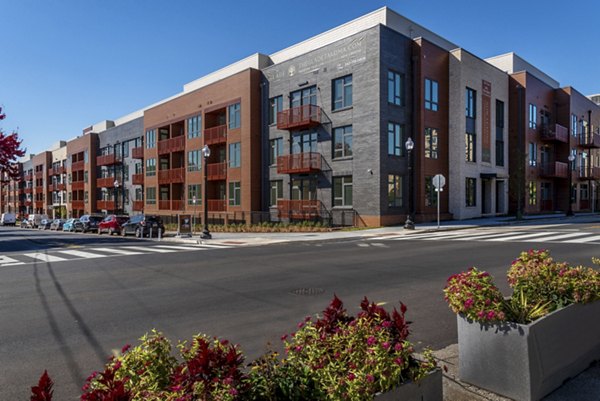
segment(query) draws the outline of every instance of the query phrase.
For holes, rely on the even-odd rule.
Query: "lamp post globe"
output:
[[[573,170],[572,165],[575,159],[575,156],[572,152],[568,157],[569,162],[568,169],[568,207],[567,209],[566,216],[573,216],[574,214],[572,208],[572,172]]]
[[[203,228],[201,236],[202,239],[211,239],[212,237],[209,231],[208,226],[208,204],[207,185],[208,181],[207,176],[207,171],[208,159],[211,153],[210,149],[206,143],[202,149],[202,154],[204,158],[204,184],[203,193],[204,203],[203,207],[204,209]]]
[[[413,192],[412,153],[415,144],[411,138],[409,137],[405,143],[405,146],[407,150],[407,166],[409,186],[408,203],[407,217],[405,222],[404,229],[414,230],[415,226],[412,217],[413,206],[412,203],[413,196]]]

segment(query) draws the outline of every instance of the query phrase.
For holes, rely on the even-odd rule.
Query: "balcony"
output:
[[[184,201],[180,200],[172,200],[171,203],[171,210],[184,210]]]
[[[105,155],[97,156],[96,161],[96,165],[98,166],[102,166],[113,165],[119,163],[118,159],[115,154],[107,154],[109,155]]]
[[[227,207],[227,201],[224,199],[209,199],[207,203],[208,209],[208,211],[217,212],[219,212],[226,211]]]
[[[185,147],[185,136],[183,135],[172,138],[158,141],[158,154],[166,154],[175,152],[184,151]]]
[[[41,193],[44,192],[44,187],[42,186],[36,186],[35,188],[35,192],[37,193]]]
[[[134,201],[133,202],[133,211],[143,211],[144,207],[144,201],[142,200],[136,200]]]
[[[227,165],[226,161],[221,163],[212,163],[207,165],[207,180],[225,180],[227,176]]]
[[[85,166],[85,162],[83,160],[81,161],[73,162],[71,168],[72,171],[75,171],[84,170]]]
[[[98,178],[96,182],[98,188],[113,188],[114,186],[115,177],[105,177],[103,178]]]
[[[208,145],[226,142],[227,136],[227,125],[222,125],[213,127],[204,130],[204,144]]]
[[[170,210],[170,201],[168,200],[158,200],[159,210]]]
[[[301,129],[310,128],[321,124],[321,108],[317,105],[305,105],[291,108],[277,113],[277,128],[282,130]]]
[[[99,210],[105,210],[110,211],[114,210],[115,203],[114,200],[97,200],[96,202],[98,211]]]
[[[579,140],[579,145],[586,148],[600,148],[600,135],[597,133],[595,133],[590,130],[587,130],[589,131],[581,134],[580,133]]]
[[[158,183],[161,184],[179,183],[183,183],[185,179],[185,168],[174,168],[176,169],[162,170],[158,170]]]
[[[46,208],[45,207],[45,202],[43,201],[35,201],[35,208],[40,209]]]
[[[565,143],[569,143],[569,134],[567,128],[559,124],[545,124],[540,126],[540,131],[542,141],[556,141]]]
[[[50,168],[48,174],[51,176],[63,174],[65,173],[65,168],[62,166],[61,166],[54,168]]]
[[[324,208],[322,202],[318,200],[277,200],[277,207],[281,217],[285,217],[295,219],[312,219],[320,217]]]
[[[59,183],[55,184],[51,184],[48,186],[48,190],[52,192],[55,191],[63,191],[66,189],[66,185],[63,183]]]
[[[32,202],[31,200],[27,200],[24,202],[25,206],[29,207],[32,206]]]
[[[144,185],[144,174],[142,173],[140,174],[133,174],[132,177],[132,184],[135,185]]]
[[[34,175],[36,176],[34,177],[38,179],[43,178],[43,172],[44,174],[43,170],[39,171],[36,171]]]
[[[541,165],[540,173],[540,177],[551,178],[568,178],[568,163],[560,162],[554,162],[552,163],[548,163]]]
[[[600,167],[594,167],[584,166],[579,168],[579,178],[585,180],[595,180],[600,179]]]
[[[143,159],[144,157],[144,151],[143,147],[135,147],[137,148],[133,148],[131,154],[132,154],[132,158],[137,159]]]
[[[33,192],[33,188],[29,187],[27,188],[26,188],[22,191],[26,194],[32,194]]]
[[[24,176],[24,180],[27,181],[32,181],[33,179],[33,174],[27,174],[25,175]]]
[[[302,153],[279,156],[277,159],[277,170],[278,174],[297,174],[321,172],[322,166],[322,157],[320,153],[308,152],[306,153]]]
[[[73,210],[83,210],[85,202],[82,200],[74,200],[71,202]]]
[[[83,181],[73,181],[71,184],[71,189],[75,191],[78,190],[84,190],[85,182]]]

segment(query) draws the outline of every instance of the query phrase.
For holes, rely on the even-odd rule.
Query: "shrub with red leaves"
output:
[[[103,372],[95,372],[86,379],[86,383],[83,387],[84,394],[82,394],[80,400],[83,401],[129,401],[133,400],[131,392],[126,389],[126,383],[128,379],[119,380],[115,378],[115,373],[121,366],[120,360],[113,364],[109,362]],[[115,360],[112,357],[110,361]]]
[[[33,386],[31,389],[32,395],[31,393],[30,401],[51,401],[53,394],[53,382],[49,376],[46,369],[40,378],[37,386]]]
[[[25,154],[25,150],[21,148],[22,141],[18,139],[18,134],[14,132],[10,134],[5,134],[0,128],[0,180],[8,180],[18,178],[18,165],[15,163],[19,157],[23,157]],[[0,108],[0,120],[4,119],[6,115],[2,113],[2,108]]]

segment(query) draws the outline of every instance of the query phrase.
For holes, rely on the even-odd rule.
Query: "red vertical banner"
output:
[[[490,82],[483,80],[482,83],[482,162],[491,163],[491,93],[492,87]]]

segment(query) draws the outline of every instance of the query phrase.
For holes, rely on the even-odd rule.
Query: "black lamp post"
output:
[[[207,185],[208,181],[207,176],[207,171],[208,159],[211,153],[208,145],[204,145],[202,149],[202,154],[204,158],[204,185],[203,183],[204,188],[203,192],[204,202],[204,207],[203,230],[201,236],[202,239],[211,239],[212,237],[209,231],[208,226],[208,204]]]
[[[118,214],[118,193],[119,185],[120,185],[118,180],[115,180],[114,183],[114,213],[117,214]]]
[[[407,150],[408,176],[409,191],[408,198],[408,210],[407,217],[405,222],[404,229],[414,230],[415,225],[412,219],[413,206],[412,202],[414,189],[413,186],[413,182],[412,151],[414,147],[414,143],[410,137],[409,137],[405,144]]]
[[[575,157],[576,156],[571,153],[568,157],[569,162],[568,171],[568,208],[566,214],[566,216],[573,216],[572,205],[573,200],[572,197],[572,173],[573,169],[572,166],[574,159],[575,161]]]

